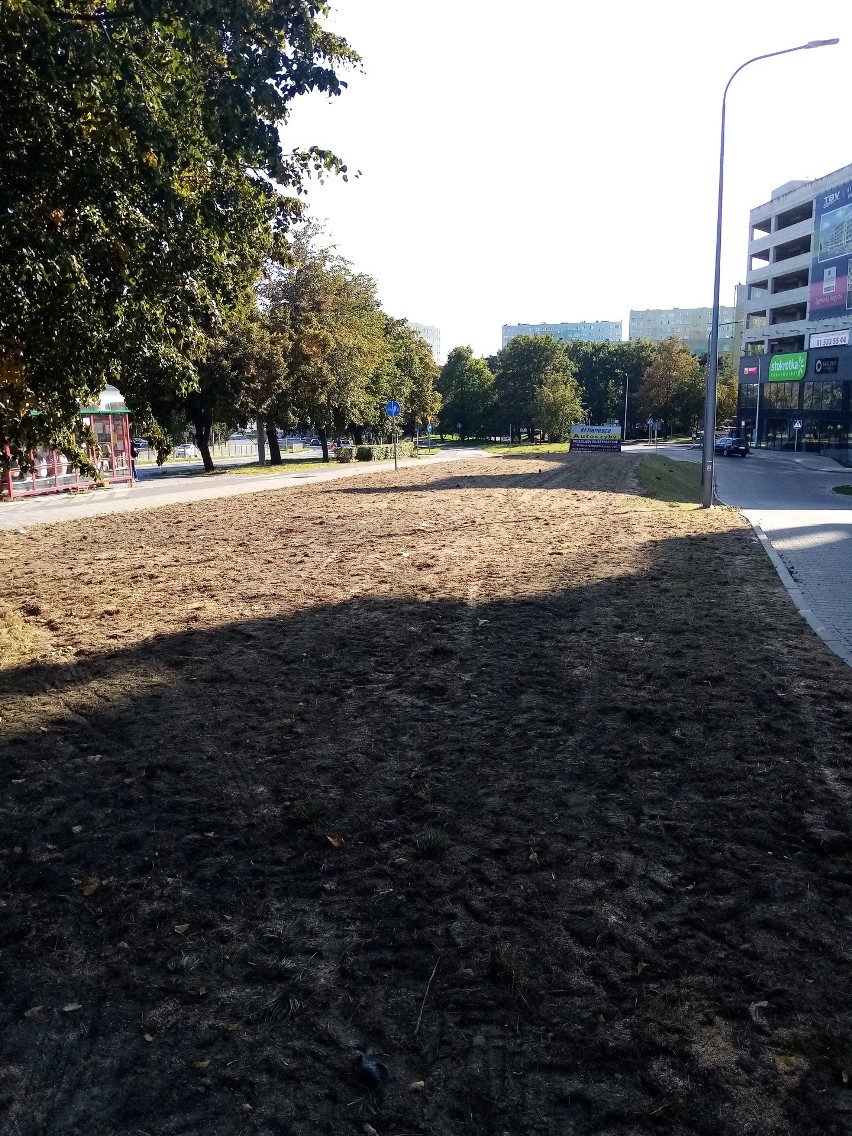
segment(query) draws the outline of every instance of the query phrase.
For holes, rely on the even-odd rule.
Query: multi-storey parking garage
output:
[[[852,430],[852,170],[851,164],[818,180],[790,182],[773,192],[770,201],[751,210],[743,337],[738,408],[738,421],[752,432],[755,445],[773,448],[798,448],[848,455]]]

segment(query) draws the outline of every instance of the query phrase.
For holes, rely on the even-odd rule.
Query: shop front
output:
[[[852,347],[845,344],[786,354],[745,356],[740,361],[737,421],[749,433],[756,448],[823,453],[845,458],[849,452],[852,433]]]

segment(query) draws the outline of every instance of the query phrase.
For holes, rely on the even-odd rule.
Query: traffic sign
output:
[[[653,427],[655,423],[653,417],[649,417],[646,421],[646,425],[650,427]]]
[[[426,429],[427,433],[430,434],[433,432],[433,428],[431,423],[428,423]]]
[[[385,410],[389,418],[398,418],[400,414],[400,406],[398,402],[391,400],[386,403]]]
[[[798,430],[802,429],[802,420],[795,420],[793,424],[793,429]]]

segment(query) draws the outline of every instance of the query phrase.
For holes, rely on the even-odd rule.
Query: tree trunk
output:
[[[327,464],[330,461],[327,432],[323,427],[317,431],[322,450],[322,461]]]
[[[209,445],[211,429],[210,423],[206,423],[201,414],[197,415],[193,414],[193,422],[195,433],[195,441],[201,453],[205,472],[214,472],[215,466],[210,451]]]
[[[355,445],[359,446],[364,444],[364,429],[362,425],[351,424],[351,431],[353,435]]]
[[[279,442],[274,422],[268,418],[265,423],[265,430],[270,452],[270,465],[282,465],[282,457]]]

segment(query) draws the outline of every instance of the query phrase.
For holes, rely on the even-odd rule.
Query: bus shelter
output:
[[[0,483],[0,494],[14,498],[90,488],[100,484],[132,484],[131,446],[128,409],[111,406],[81,409],[83,425],[91,427],[96,444],[86,446],[92,464],[100,473],[99,481],[71,466],[67,455],[50,450],[40,449],[32,455],[34,466],[32,472],[24,472],[14,465],[4,474]]]

